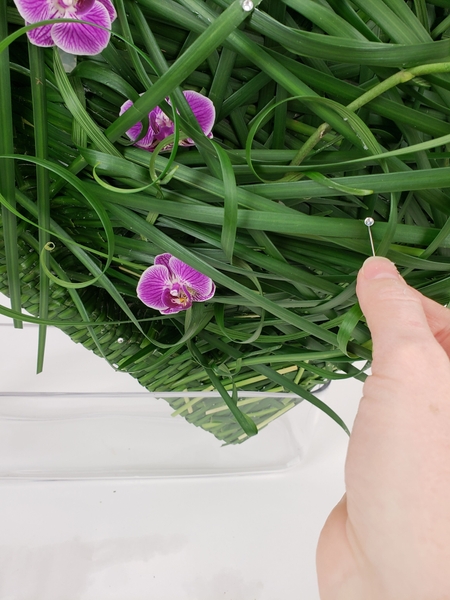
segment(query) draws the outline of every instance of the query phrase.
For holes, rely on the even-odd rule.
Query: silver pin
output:
[[[367,217],[364,221],[364,224],[367,226],[369,235],[372,252],[373,256],[376,256],[375,251],[371,228],[374,224],[375,220],[371,217]]]

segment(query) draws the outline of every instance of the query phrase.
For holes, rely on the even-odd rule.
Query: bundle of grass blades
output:
[[[110,43],[99,56],[77,56],[75,69],[66,74],[59,49],[32,46],[24,34],[7,38],[24,24],[11,1],[0,0],[1,78],[0,187],[2,207],[0,226],[0,290],[11,297],[12,310],[1,308],[20,327],[24,308],[39,322],[38,370],[42,369],[47,325],[52,324],[136,379],[151,392],[180,392],[180,399],[170,401],[177,413],[229,443],[242,441],[302,399],[313,403],[345,427],[339,417],[310,393],[313,387],[326,380],[364,375],[353,363],[370,359],[370,336],[355,298],[355,277],[371,248],[364,218],[372,217],[376,253],[393,259],[408,283],[442,304],[450,298],[450,121],[450,4],[445,0],[184,0],[115,0],[117,14]],[[169,253],[216,282],[214,298],[168,316],[142,304],[135,294],[138,277],[162,253]],[[158,105],[175,124],[175,135],[151,151],[133,145],[125,133],[139,121],[148,129],[150,112]],[[213,101],[216,113],[212,140],[203,135],[182,91],[195,90]],[[270,397],[254,403],[238,399],[241,392],[293,393],[295,402]],[[219,390],[221,401],[198,398],[186,402],[181,393]],[[128,98],[135,106],[119,117],[120,108]],[[184,148],[178,141],[192,137],[196,147]]]

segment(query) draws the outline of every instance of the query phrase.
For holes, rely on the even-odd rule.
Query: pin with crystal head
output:
[[[373,256],[376,256],[375,251],[373,239],[371,231],[371,228],[374,224],[374,220],[372,217],[368,217],[364,220],[364,224],[367,226],[368,230],[371,247]]]
[[[252,0],[242,0],[241,5],[243,9],[245,12],[249,12],[253,10],[254,6]]]

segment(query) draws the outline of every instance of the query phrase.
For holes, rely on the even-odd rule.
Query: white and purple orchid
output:
[[[110,0],[13,0],[20,14],[24,19],[27,25],[36,23],[40,21],[54,19],[56,23],[35,28],[26,33],[33,44],[43,47],[57,46],[67,53],[77,55],[96,55],[103,51],[109,43],[111,24],[116,17],[116,12]],[[57,21],[64,18],[76,19],[90,22],[103,28],[79,23]]]
[[[148,130],[142,138],[138,139],[142,131],[142,125],[139,121],[125,133],[132,141],[136,141],[135,145],[141,148],[151,151],[163,140],[174,133],[174,124],[159,107],[155,107],[149,114],[149,126]],[[213,102],[208,98],[197,92],[191,90],[183,91],[183,93],[188,103],[204,134],[209,138],[213,137],[212,130],[215,119],[215,108]],[[120,107],[120,116],[134,104],[131,100],[128,100]],[[194,146],[194,140],[187,138],[180,141],[180,146]],[[172,148],[174,144],[168,144],[163,150],[168,150]],[[170,104],[170,100],[166,97],[166,101]]]
[[[161,314],[168,314],[177,313],[191,307],[193,302],[203,302],[212,298],[215,292],[215,284],[210,278],[197,271],[177,258],[168,253],[164,253],[155,257],[154,265],[146,269],[140,278],[137,288],[138,298],[145,304],[154,309],[159,310]]]

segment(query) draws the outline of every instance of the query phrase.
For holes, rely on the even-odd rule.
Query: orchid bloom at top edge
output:
[[[35,28],[27,32],[29,40],[35,45],[43,47],[57,46],[67,53],[77,55],[96,55],[103,51],[109,43],[111,24],[116,17],[116,12],[110,0],[14,0],[19,13],[24,19],[27,25],[36,23],[40,21],[54,19],[56,23]],[[66,22],[57,22],[64,18],[77,19],[90,22],[94,25],[98,25],[105,29],[80,23]]]
[[[154,265],[146,269],[141,276],[137,286],[137,295],[142,302],[153,309],[159,310],[161,314],[168,314],[177,313],[191,307],[193,302],[203,302],[212,298],[215,292],[215,284],[210,278],[194,269],[169,253],[165,253],[155,257]]]
[[[149,114],[149,126],[148,130],[144,136],[133,145],[151,151],[163,140],[174,133],[174,123],[157,105]],[[186,99],[204,134],[209,138],[213,137],[212,130],[215,119],[215,108],[213,102],[208,98],[199,93],[192,90],[182,92]],[[137,140],[141,134],[142,129],[142,125],[139,121],[126,132],[127,136],[133,141]],[[128,100],[120,107],[120,116],[134,104],[131,100]],[[180,146],[194,146],[194,141],[188,138],[180,141]],[[172,148],[174,144],[168,144],[163,150],[168,150]],[[170,104],[170,100],[166,97],[166,101]]]

